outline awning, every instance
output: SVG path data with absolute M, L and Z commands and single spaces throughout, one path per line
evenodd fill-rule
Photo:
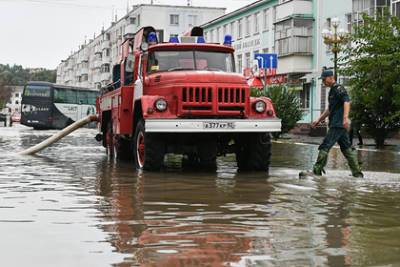
M 263 89 L 263 85 L 260 78 L 252 77 L 254 78 L 251 78 L 247 81 L 249 86 L 252 87 L 256 87 L 262 89 Z

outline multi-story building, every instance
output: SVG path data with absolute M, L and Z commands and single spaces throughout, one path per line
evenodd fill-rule
M 260 0 L 235 11 L 220 17 L 203 25 L 206 39 L 210 42 L 221 42 L 225 34 L 229 34 L 233 36 L 233 47 L 235 48 L 236 68 L 238 72 L 243 72 L 244 69 L 252 67 L 255 54 L 260 53 L 277 53 L 279 58 L 276 80 L 283 81 L 293 89 L 298 91 L 305 114 L 304 121 L 310 120 L 311 106 L 310 102 L 315 99 L 310 96 L 311 82 L 304 83 L 303 77 L 309 74 L 316 72 L 315 66 L 316 48 L 315 38 L 316 24 L 316 7 L 319 1 L 305 0 Z
M 6 108 L 8 108 L 8 111 L 10 115 L 11 115 L 15 113 L 20 113 L 21 111 L 21 104 L 23 91 L 24 87 L 22 86 L 7 86 L 11 93 L 10 99 L 8 101 L 6 105 Z
M 160 41 L 167 40 L 172 36 L 180 35 L 188 31 L 191 27 L 202 24 L 226 13 L 224 8 L 189 6 L 156 5 L 143 4 L 135 6 L 121 19 L 112 23 L 108 29 L 103 29 L 100 35 L 96 36 L 86 44 L 82 45 L 79 50 L 61 62 L 57 69 L 57 83 L 84 87 L 99 88 L 109 83 L 111 79 L 111 73 L 113 65 L 115 65 L 119 59 L 119 47 L 125 37 L 134 33 L 144 26 L 152 26 L 156 29 Z

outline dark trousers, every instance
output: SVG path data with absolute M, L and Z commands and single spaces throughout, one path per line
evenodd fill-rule
M 319 150 L 323 150 L 328 152 L 337 142 L 339 145 L 341 150 L 344 151 L 352 147 L 349 137 L 348 131 L 344 128 L 340 128 L 332 127 L 334 128 L 330 128 L 322 143 L 319 147 Z

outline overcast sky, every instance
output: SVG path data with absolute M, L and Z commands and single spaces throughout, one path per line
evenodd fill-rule
M 68 56 L 72 50 L 77 50 L 79 45 L 86 39 L 92 38 L 94 33 L 98 34 L 103 25 L 107 28 L 110 24 L 113 11 L 117 13 L 119 18 L 126 13 L 128 0 L 0 0 L 0 64 L 17 64 L 26 67 L 35 67 L 56 68 L 60 61 Z M 255 0 L 192 0 L 193 5 L 200 6 L 226 7 L 229 12 L 253 2 Z M 186 4 L 188 0 L 153 0 L 157 4 Z M 150 3 L 150 0 L 129 0 L 129 5 L 144 3 Z

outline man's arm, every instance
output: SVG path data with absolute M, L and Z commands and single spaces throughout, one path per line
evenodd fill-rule
M 345 129 L 349 129 L 349 115 L 351 103 L 347 101 L 345 102 L 344 103 L 344 110 L 343 125 Z
M 315 128 L 316 127 L 329 116 L 330 113 L 328 109 L 326 109 L 320 116 L 317 120 L 312 123 L 312 128 Z

